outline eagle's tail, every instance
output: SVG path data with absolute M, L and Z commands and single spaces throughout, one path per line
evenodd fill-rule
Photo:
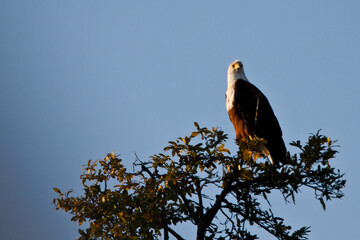
M 287 152 L 284 141 L 283 141 L 282 137 L 279 137 L 275 139 L 268 140 L 268 143 L 265 145 L 268 150 L 270 154 L 270 157 L 272 162 L 275 166 L 279 166 L 279 163 L 286 164 L 287 162 Z

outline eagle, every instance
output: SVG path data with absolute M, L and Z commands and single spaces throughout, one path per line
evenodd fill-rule
M 244 71 L 244 67 L 242 61 L 237 60 L 229 65 L 227 78 L 228 86 L 226 93 L 226 107 L 231 121 L 234 126 L 236 137 L 236 142 L 239 142 L 242 138 L 253 137 L 255 136 L 266 140 L 264 151 L 268 155 L 273 165 L 279 166 L 279 163 L 286 164 L 286 153 L 287 151 L 282 136 L 282 132 L 279 123 L 267 98 L 258 88 L 248 81 Z

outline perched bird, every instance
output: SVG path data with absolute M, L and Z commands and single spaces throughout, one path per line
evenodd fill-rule
M 265 153 L 269 154 L 271 162 L 277 167 L 280 163 L 286 164 L 286 148 L 282 136 L 282 132 L 279 123 L 267 98 L 258 88 L 249 82 L 244 72 L 244 68 L 242 62 L 237 60 L 229 65 L 227 78 L 228 86 L 226 93 L 226 106 L 230 119 L 233 124 L 235 129 L 237 142 L 249 136 L 253 137 L 255 136 L 265 139 L 267 143 L 263 145 Z

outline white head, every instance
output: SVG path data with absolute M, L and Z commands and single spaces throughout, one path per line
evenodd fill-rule
M 242 63 L 240 60 L 236 60 L 232 63 L 231 63 L 228 69 L 228 84 L 234 83 L 236 80 L 240 79 L 248 81 L 248 80 L 246 77 L 244 72 L 244 68 Z

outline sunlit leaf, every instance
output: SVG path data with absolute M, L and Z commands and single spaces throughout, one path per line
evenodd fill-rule
M 192 132 L 191 137 L 195 137 L 199 135 L 199 132 Z
M 53 188 L 54 191 L 60 194 L 61 194 L 61 191 L 57 188 Z

